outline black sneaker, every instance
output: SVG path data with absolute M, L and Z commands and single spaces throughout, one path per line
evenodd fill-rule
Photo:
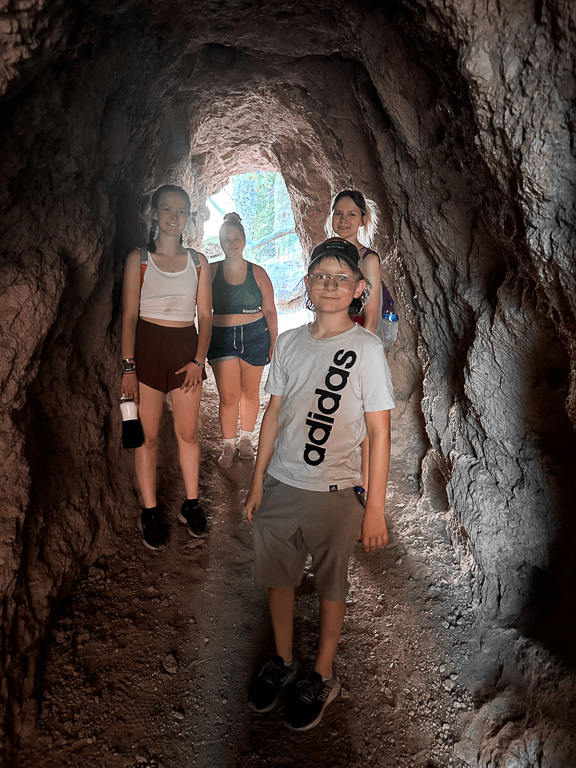
M 161 512 L 157 506 L 150 508 L 144 508 L 141 514 L 140 525 L 144 543 L 149 549 L 159 550 L 165 548 L 169 537 L 169 530 Z
M 324 682 L 321 675 L 313 670 L 309 676 L 299 681 L 286 702 L 285 717 L 285 725 L 294 730 L 301 731 L 309 730 L 318 725 L 322 718 L 325 709 L 330 702 L 337 698 L 341 691 L 341 682 L 335 674 L 331 679 Z
M 300 664 L 295 660 L 288 667 L 280 656 L 274 655 L 263 667 L 259 674 L 252 682 L 249 689 L 247 699 L 248 706 L 257 712 L 267 712 L 274 708 L 278 701 L 281 689 L 296 679 L 300 671 Z
M 202 508 L 197 503 L 188 499 L 183 504 L 179 516 L 179 521 L 187 525 L 189 533 L 193 536 L 199 538 L 204 536 L 209 532 L 209 528 L 206 517 Z

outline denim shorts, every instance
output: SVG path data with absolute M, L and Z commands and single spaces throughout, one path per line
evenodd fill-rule
M 265 366 L 269 361 L 269 351 L 271 343 L 270 335 L 266 319 L 262 317 L 254 322 L 231 326 L 213 326 L 210 345 L 207 355 L 209 362 L 218 362 L 238 358 L 253 366 Z

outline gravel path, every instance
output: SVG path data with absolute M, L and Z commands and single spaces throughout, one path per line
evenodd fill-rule
M 56 624 L 49 654 L 41 716 L 35 734 L 21 754 L 19 768 L 114 768 L 138 766 L 145 768 L 254 768 L 258 767 L 339 768 L 368 765 L 383 768 L 442 768 L 461 765 L 451 756 L 467 713 L 474 706 L 462 683 L 467 662 L 476 649 L 469 582 L 454 557 L 441 515 L 422 512 L 414 485 L 397 464 L 392 470 L 388 500 L 391 537 L 385 552 L 368 558 L 358 548 L 351 566 L 348 611 L 337 663 L 344 687 L 343 695 L 327 709 L 323 722 L 315 730 L 299 735 L 283 727 L 281 709 L 261 716 L 245 707 L 245 694 L 251 673 L 272 648 L 264 592 L 251 584 L 251 530 L 241 513 L 253 463 L 237 461 L 229 472 L 217 469 L 217 395 L 212 378 L 208 380 L 202 408 L 202 497 L 206 502 L 213 531 L 203 543 L 190 539 L 176 518 L 182 492 L 177 485 L 163 489 L 174 522 L 169 549 L 155 554 L 142 546 L 136 527 L 126 530 L 117 551 L 92 566 L 71 596 Z M 300 589 L 296 620 L 297 652 L 304 664 L 312 660 L 317 629 L 317 603 L 311 574 L 307 574 Z

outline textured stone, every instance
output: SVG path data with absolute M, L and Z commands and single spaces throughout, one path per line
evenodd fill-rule
M 576 575 L 573 555 L 576 439 L 576 271 L 574 263 L 574 65 L 575 5 L 568 0 L 546 3 L 449 0 L 327 3 L 199 2 L 94 2 L 78 6 L 62 0 L 56 3 L 13 2 L 0 18 L 2 119 L 0 134 L 0 200 L 3 209 L 2 306 L 0 462 L 5 501 L 0 512 L 3 666 L 1 692 L 12 739 L 33 716 L 45 639 L 59 605 L 82 569 L 112 543 L 114 528 L 137 514 L 129 456 L 121 454 L 117 421 L 120 287 L 123 260 L 128 249 L 147 239 L 142 216 L 150 193 L 160 183 L 179 180 L 191 190 L 198 225 L 189 244 L 199 244 L 207 197 L 236 172 L 259 169 L 280 171 L 286 179 L 303 248 L 321 239 L 331 193 L 350 184 L 364 189 L 381 208 L 381 233 L 376 243 L 400 314 L 400 339 L 389 354 L 397 393 L 394 459 L 429 492 L 429 510 L 448 505 L 449 525 L 474 571 L 477 608 L 486 616 L 535 636 L 560 657 L 573 658 L 575 629 L 571 604 Z

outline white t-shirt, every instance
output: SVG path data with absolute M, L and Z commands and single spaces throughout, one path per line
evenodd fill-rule
M 328 339 L 315 339 L 310 334 L 308 325 L 282 333 L 277 340 L 265 389 L 269 394 L 282 396 L 273 456 L 268 469 L 269 475 L 289 485 L 313 491 L 331 491 L 362 484 L 360 444 L 366 435 L 365 413 L 393 409 L 395 405 L 389 369 L 382 344 L 375 335 L 356 324 L 350 330 Z

